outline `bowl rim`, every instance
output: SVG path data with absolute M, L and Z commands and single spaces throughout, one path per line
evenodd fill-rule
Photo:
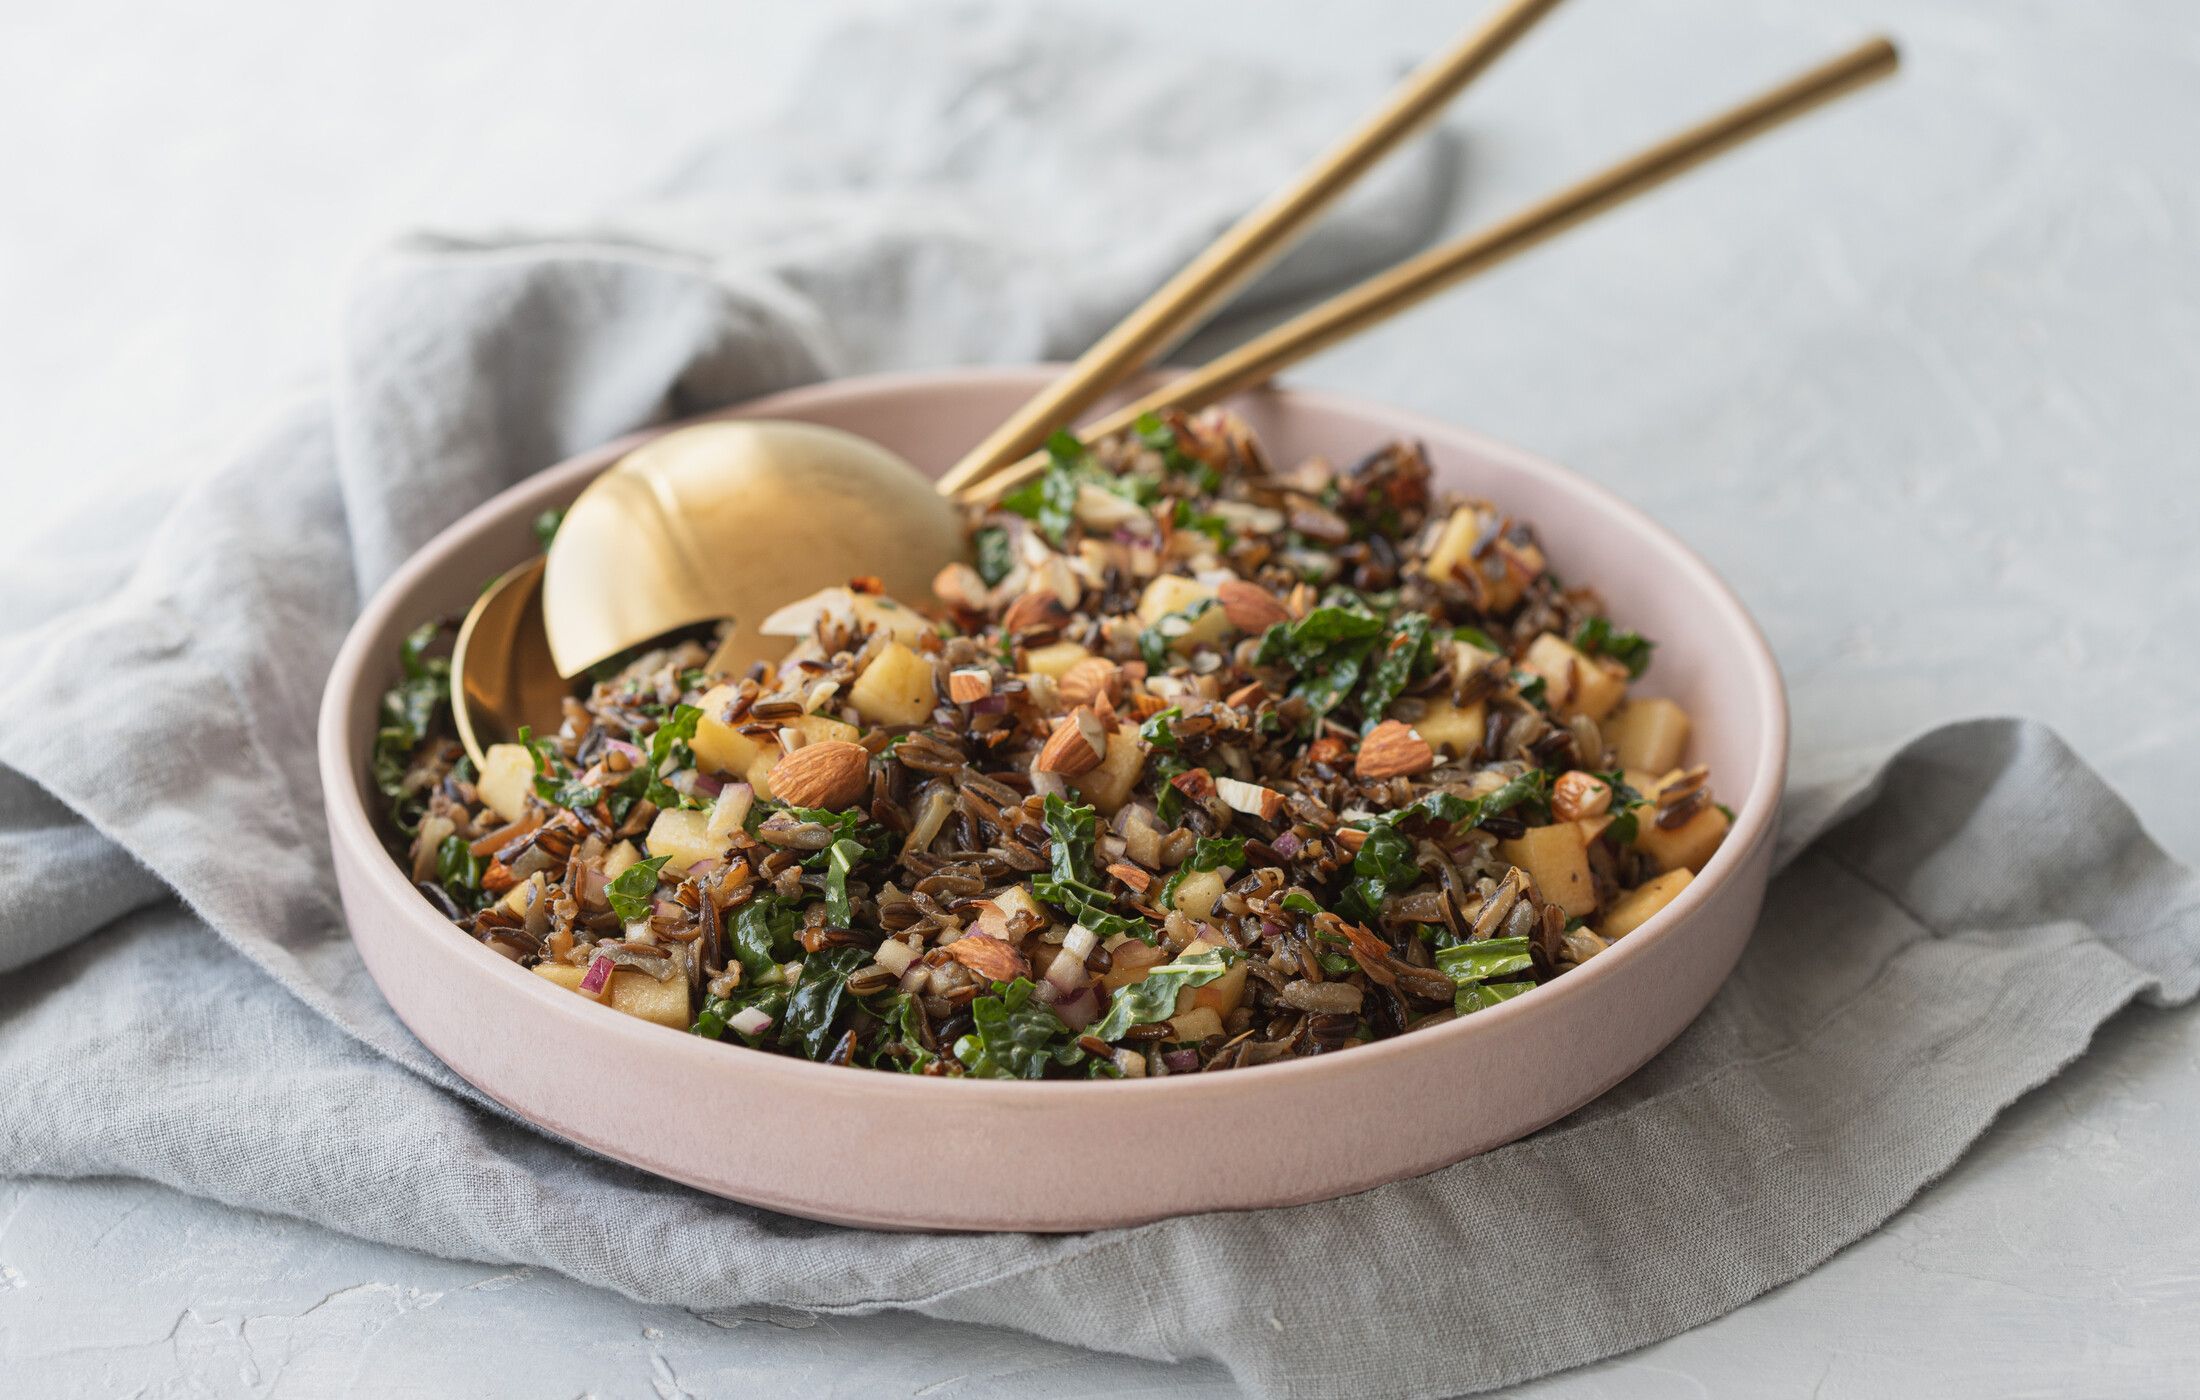
M 1094 1095 L 1236 1095 L 1251 1087 L 1240 1075 L 1176 1075 L 1134 1080 L 1009 1080 L 871 1072 L 851 1078 L 839 1067 L 701 1037 L 587 1004 L 471 939 L 438 939 L 452 930 L 387 857 L 346 732 L 351 698 L 378 668 L 368 644 L 387 624 L 399 598 L 461 550 L 461 540 L 511 514 L 511 499 L 553 476 L 603 469 L 649 438 L 696 423 L 813 410 L 847 400 L 955 388 L 976 380 L 1011 380 L 1036 388 L 1061 370 L 1059 364 L 887 372 L 832 380 L 791 389 L 637 431 L 530 474 L 454 520 L 381 582 L 353 620 L 329 673 L 317 721 L 318 758 L 332 842 L 347 841 L 374 853 L 364 877 L 396 894 L 432 947 L 462 951 L 460 964 L 525 987 L 544 1013 L 562 1019 L 561 1033 L 626 1040 L 630 1048 L 666 1055 L 713 1057 L 697 1063 L 787 1079 L 786 1088 L 886 1093 L 901 1083 L 924 1082 L 945 1101 L 989 1101 L 1007 1108 L 1088 1102 Z M 1286 1076 L 1336 1075 L 1341 1060 L 1351 1072 L 1377 1072 L 1387 1060 L 1418 1053 L 1436 1037 L 1496 1036 L 1564 996 L 1584 994 L 1595 981 L 1615 977 L 1681 930 L 1761 845 L 1774 839 L 1789 750 L 1789 713 L 1781 671 L 1756 620 L 1715 570 L 1667 528 L 1609 489 L 1548 459 L 1442 420 L 1358 395 L 1272 384 L 1238 398 L 1283 398 L 1319 411 L 1380 418 L 1399 435 L 1448 439 L 1564 491 L 1584 495 L 1617 517 L 1695 584 L 1742 646 L 1732 662 L 1764 720 L 1752 783 L 1736 807 L 1733 829 L 1701 873 L 1665 908 L 1590 962 L 1472 1016 L 1327 1055 L 1253 1067 L 1262 1084 L 1283 1087 Z

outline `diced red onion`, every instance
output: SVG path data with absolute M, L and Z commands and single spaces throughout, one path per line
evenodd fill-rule
M 1044 974 L 1046 985 L 1056 989 L 1065 996 L 1072 995 L 1090 984 L 1091 977 L 1085 966 L 1083 957 L 1069 951 L 1065 943 L 1064 947 L 1055 953 Z
M 1286 931 L 1285 927 L 1273 921 L 1264 920 L 1261 926 L 1262 934 L 1265 939 L 1273 940 L 1282 936 Z
M 1200 1067 L 1199 1051 L 1195 1048 L 1182 1048 L 1165 1052 L 1162 1056 L 1163 1065 L 1172 1073 L 1196 1072 Z
M 1007 694 L 990 694 L 970 703 L 973 715 L 999 715 L 1009 712 L 1013 697 Z
M 726 1022 L 730 1029 L 745 1036 L 759 1035 L 770 1028 L 773 1023 L 773 1017 L 757 1005 L 741 1008 Z
M 634 766 L 641 766 L 648 759 L 645 751 L 628 741 L 612 739 L 606 739 L 605 748 L 622 754 L 627 757 Z
M 598 956 L 590 964 L 579 986 L 579 992 L 600 1000 L 605 995 L 615 965 L 609 957 Z
M 1295 854 L 1303 845 L 1303 841 L 1294 831 L 1286 830 L 1278 835 L 1270 845 L 1280 857 L 1288 858 Z
M 1057 1002 L 1051 1007 L 1055 1015 L 1073 1032 L 1081 1031 L 1099 1017 L 1100 1011 L 1096 987 L 1086 986 L 1073 995 Z
M 929 981 L 930 969 L 920 961 L 912 964 L 902 976 L 899 985 L 899 990 L 908 994 L 918 994 Z
M 724 779 L 697 771 L 693 776 L 692 785 L 697 794 L 714 798 L 720 794 L 726 784 Z

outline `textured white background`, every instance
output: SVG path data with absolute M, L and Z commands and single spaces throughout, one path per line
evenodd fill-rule
M 1576 0 L 1463 101 L 1464 225 L 1879 24 L 1907 41 L 1906 78 L 1304 368 L 1297 377 L 1450 417 L 1564 460 L 1646 506 L 1703 550 L 1757 610 L 1789 671 L 1802 767 L 1963 714 L 2021 711 L 2053 722 L 2128 795 L 2173 853 L 2200 860 L 2200 672 L 2191 620 L 2200 610 L 2200 387 L 2200 22 L 2188 0 L 1892 0 L 1740 5 L 1728 0 Z M 270 402 L 316 376 L 351 259 L 400 228 L 554 224 L 650 182 L 693 143 L 775 103 L 794 60 L 862 4 L 467 3 L 233 0 L 183 13 L 105 2 L 0 10 L 0 472 L 17 529 L 50 530 L 92 501 L 126 523 L 142 484 L 236 440 Z M 1095 1357 L 1005 1334 L 931 1323 L 711 1316 L 640 1307 L 548 1275 L 494 1274 L 213 1207 L 144 1184 L 0 1181 L 0 1391 L 27 1396 L 875 1395 L 1023 1397 L 1232 1392 L 1220 1373 Z M 2176 1394 L 2200 1392 L 2200 1019 L 2140 1011 L 2111 1024 L 2092 1057 L 2015 1109 L 1965 1163 L 1886 1229 L 1801 1282 L 1693 1334 L 1532 1388 L 1548 1395 Z M 1108 8 L 1161 41 L 1253 50 L 1285 63 L 1408 61 L 1450 36 L 1469 7 L 1445 0 L 1336 5 L 1120 0 Z

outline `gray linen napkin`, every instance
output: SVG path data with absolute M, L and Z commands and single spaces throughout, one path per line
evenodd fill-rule
M 1070 351 L 1340 123 L 1377 83 L 1294 86 L 1269 76 L 965 14 L 962 23 L 859 33 L 833 48 L 831 72 L 796 90 L 888 93 L 869 107 L 822 106 L 692 163 L 666 194 L 573 241 L 423 242 L 383 261 L 359 287 L 331 395 L 295 407 L 246 452 L 184 493 L 118 590 L 0 641 L 0 969 L 0 1170 L 73 1176 L 124 1174 L 456 1258 L 546 1266 L 644 1298 L 696 1308 L 910 1309 L 1153 1358 L 1216 1357 L 1258 1395 L 1436 1395 L 1489 1387 L 1615 1353 L 1692 1326 L 1795 1276 L 1875 1226 L 1952 1162 L 2003 1106 L 2065 1065 L 2119 1006 L 2189 1000 L 2200 980 L 2200 885 L 2149 843 L 2127 810 L 2049 733 L 2007 720 L 1942 729 L 1847 782 L 1793 792 L 1784 868 L 1742 967 L 1694 1028 L 1631 1082 L 1544 1134 L 1442 1172 L 1333 1203 L 1063 1238 L 887 1235 L 819 1226 L 715 1200 L 576 1151 L 484 1104 L 408 1036 L 359 969 L 329 885 L 310 734 L 321 678 L 359 594 L 456 513 L 526 472 L 637 425 L 841 370 L 946 358 L 1027 358 Z M 1424 232 L 1442 197 L 1437 154 L 1402 161 L 1275 288 L 1304 288 L 1394 256 Z M 1276 119 L 1249 133 L 1231 116 L 1256 107 Z M 1187 136 L 1226 133 L 1227 160 Z

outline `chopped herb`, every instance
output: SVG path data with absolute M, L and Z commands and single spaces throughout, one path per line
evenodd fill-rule
M 567 512 L 562 508 L 544 510 L 533 519 L 532 528 L 540 548 L 547 551 L 562 524 Z
M 1193 852 L 1170 876 L 1162 888 L 1157 906 L 1164 908 L 1172 907 L 1173 898 L 1181 882 L 1191 873 L 1225 868 L 1243 869 L 1246 861 L 1245 838 L 1215 838 L 1199 837 L 1196 842 Z
M 1006 531 L 998 527 L 989 526 L 976 531 L 972 537 L 977 571 L 988 588 L 998 585 L 1014 571 L 1015 561 L 1013 547 Z
M 1061 910 L 1090 931 L 1104 938 L 1121 932 L 1153 943 L 1153 930 L 1141 920 L 1130 919 L 1112 912 L 1112 897 L 1098 886 L 1088 855 L 1097 834 L 1097 815 L 1093 807 L 1074 805 L 1053 794 L 1045 798 L 1043 819 L 1051 837 L 1051 874 L 1032 878 L 1031 887 L 1037 897 Z
M 1228 969 L 1222 950 L 1214 948 L 1187 955 L 1152 970 L 1140 981 L 1116 992 L 1106 1015 L 1087 1030 L 1105 1042 L 1118 1040 L 1133 1026 L 1164 1021 L 1172 1015 L 1178 993 L 1185 988 L 1202 986 L 1219 978 Z
M 775 895 L 763 895 L 737 907 L 726 926 L 732 954 L 742 967 L 745 980 L 752 984 L 776 979 L 779 966 L 794 955 L 798 916 L 794 903 Z
M 437 853 L 437 879 L 462 907 L 480 908 L 491 900 L 480 888 L 486 862 L 470 852 L 468 842 L 462 837 L 451 835 L 442 840 Z
M 1609 620 L 1601 616 L 1592 616 L 1578 626 L 1572 639 L 1573 645 L 1586 655 L 1608 657 L 1624 665 L 1632 678 L 1640 678 L 1648 668 L 1654 643 L 1634 631 L 1617 630 Z
M 1211 495 L 1221 488 L 1222 475 L 1214 468 L 1184 451 L 1174 430 L 1156 415 L 1150 413 L 1139 417 L 1134 428 L 1143 443 L 1161 456 L 1165 475 L 1190 477 L 1196 490 L 1202 494 Z
M 1075 1036 L 1048 1007 L 1032 1004 L 1034 983 L 1019 977 L 1010 983 L 993 983 L 993 995 L 979 997 L 969 1006 L 974 1029 L 956 1041 L 954 1055 L 971 1074 L 979 1077 L 1034 1079 L 1043 1078 L 1049 1065 L 1072 1067 L 1086 1060 L 1085 1052 L 1075 1044 Z
M 851 928 L 852 912 L 847 887 L 847 879 L 854 866 L 867 853 L 863 844 L 851 839 L 839 839 L 829 849 L 825 896 L 827 919 L 833 927 Z
M 803 961 L 801 974 L 789 992 L 784 1015 L 779 1024 L 779 1043 L 815 1060 L 822 1058 L 833 1045 L 832 1028 L 843 1004 L 847 977 L 871 958 L 870 951 L 859 947 L 841 947 L 810 954 Z
M 1200 512 L 1187 500 L 1178 498 L 1171 523 L 1175 529 L 1191 529 L 1206 534 L 1219 550 L 1228 550 L 1235 536 L 1227 521 L 1218 515 Z
M 631 924 L 648 917 L 652 910 L 660 873 L 670 856 L 657 856 L 633 862 L 607 885 L 607 898 L 612 911 L 622 924 Z
M 1151 671 L 1157 673 L 1168 670 L 1170 648 L 1176 640 L 1190 630 L 1191 625 L 1212 608 L 1219 606 L 1217 598 L 1200 598 L 1182 608 L 1167 614 L 1139 634 L 1140 653 Z
M 1153 749 L 1165 752 L 1174 752 L 1178 745 L 1171 723 L 1183 717 L 1181 707 L 1172 705 L 1151 716 L 1140 725 L 1140 737 Z
M 1531 970 L 1532 960 L 1527 937 L 1515 937 L 1472 941 L 1440 949 L 1434 954 L 1437 967 L 1451 977 L 1458 989 L 1455 998 L 1455 1014 L 1466 1015 L 1533 988 L 1533 981 L 1497 981 Z
M 707 997 L 691 1028 L 692 1033 L 710 1039 L 722 1039 L 733 1017 L 741 1011 L 754 1006 L 773 1018 L 772 1024 L 755 1033 L 735 1032 L 747 1044 L 760 1047 L 784 1015 L 790 989 L 786 985 L 767 985 L 737 988 L 729 997 Z
M 426 739 L 449 698 L 449 662 L 444 658 L 428 658 L 424 652 L 436 640 L 442 628 L 431 622 L 405 636 L 398 651 L 403 678 L 382 697 L 372 761 L 373 774 L 378 790 L 392 802 L 392 823 L 408 835 L 417 830 L 418 818 L 425 806 L 425 796 L 403 790 L 412 755 Z
M 1426 674 L 1433 666 L 1430 636 L 1431 618 L 1425 613 L 1408 613 L 1395 624 L 1382 651 L 1368 671 L 1359 702 L 1363 717 L 1362 732 L 1370 731 L 1381 721 L 1386 710 L 1416 676 Z

